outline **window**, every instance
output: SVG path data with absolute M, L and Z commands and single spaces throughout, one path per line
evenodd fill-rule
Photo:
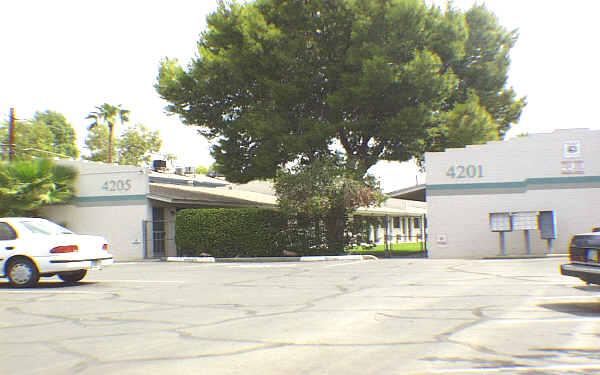
M 400 228 L 400 217 L 393 217 L 393 228 Z
M 153 246 L 153 257 L 158 257 L 165 256 L 166 244 L 165 208 L 161 207 L 152 207 L 152 217 L 153 219 L 152 224 Z
M 414 228 L 420 228 L 420 218 L 416 218 L 415 216 L 414 221 Z
M 0 222 L 0 241 L 5 240 L 14 240 L 17 238 L 16 233 L 12 227 L 8 224 L 6 223 Z
M 29 220 L 20 222 L 24 226 L 30 231 L 35 234 L 49 235 L 66 234 L 73 234 L 72 232 L 65 228 L 52 222 L 46 220 L 40 219 L 33 219 Z

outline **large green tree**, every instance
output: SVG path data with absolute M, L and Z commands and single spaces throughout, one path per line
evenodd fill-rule
M 358 180 L 353 173 L 345 167 L 341 157 L 325 155 L 314 159 L 311 163 L 298 165 L 280 170 L 274 184 L 279 207 L 288 214 L 300 217 L 308 217 L 310 226 L 317 225 L 322 221 L 326 229 L 326 244 L 330 253 L 343 253 L 345 241 L 344 235 L 353 212 L 361 206 L 380 205 L 385 199 L 375 178 L 369 175 Z
M 32 120 L 34 124 L 38 123 L 43 124 L 49 129 L 53 136 L 51 140 L 52 142 L 52 152 L 57 156 L 67 156 L 73 158 L 79 157 L 79 151 L 76 145 L 76 135 L 73 126 L 67 122 L 65 116 L 55 111 L 48 110 L 44 112 L 36 112 Z
M 114 127 L 119 120 L 122 124 L 129 121 L 129 115 L 130 111 L 122 108 L 121 105 L 114 106 L 107 103 L 105 103 L 96 107 L 96 111 L 91 112 L 86 118 L 94 121 L 89 125 L 88 130 L 91 130 L 100 125 L 106 125 L 108 128 L 108 141 L 106 155 L 107 159 L 105 161 L 112 164 L 114 154 L 113 149 Z
M 123 165 L 134 165 L 139 166 L 142 162 L 146 162 L 150 161 L 152 153 L 156 153 L 161 149 L 162 141 L 157 130 L 152 131 L 142 124 L 136 124 L 125 129 L 118 138 L 113 140 L 112 155 L 111 160 Z M 83 157 L 88 160 L 99 161 L 104 161 L 108 160 L 107 154 L 109 139 L 109 131 L 107 125 L 99 124 L 90 129 L 84 143 L 90 151 L 90 155 Z
M 156 153 L 160 150 L 162 143 L 157 130 L 151 131 L 148 128 L 141 124 L 136 124 L 138 125 L 128 127 L 121 135 L 118 146 L 118 160 L 119 164 L 135 165 L 138 166 L 143 162 L 149 162 L 151 159 L 151 154 Z
M 90 151 L 90 155 L 84 155 L 83 158 L 87 160 L 106 162 L 108 159 L 108 148 L 109 130 L 107 125 L 103 124 L 98 124 L 89 130 L 85 140 L 85 145 Z M 113 146 L 111 149 L 112 153 L 111 160 L 117 160 L 117 153 Z
M 216 141 L 211 152 L 227 178 L 239 182 L 275 176 L 277 170 L 292 161 L 312 160 L 320 155 L 334 153 L 336 148 L 344 148 L 347 169 L 362 175 L 379 160 L 404 161 L 423 157 L 424 152 L 500 138 L 519 119 L 524 103 L 506 83 L 509 66 L 509 52 L 518 37 L 516 31 L 507 31 L 485 7 L 477 5 L 467 11 L 429 7 L 421 0 L 258 0 L 242 4 L 220 1 L 217 10 L 207 18 L 208 28 L 202 33 L 198 46 L 198 57 L 184 68 L 175 60 L 165 59 L 161 62 L 156 87 L 159 94 L 170 103 L 166 110 L 181 116 L 185 124 L 199 126 L 202 134 Z
M 47 205 L 65 203 L 73 196 L 75 179 L 77 175 L 75 170 L 69 167 L 58 165 L 49 159 L 38 159 L 18 160 L 11 163 L 7 162 L 0 162 L 0 217 L 7 216 L 32 216 L 37 215 L 39 209 Z
M 79 151 L 76 146 L 76 136 L 73 126 L 67 122 L 65 116 L 55 111 L 48 110 L 44 112 L 36 112 L 32 119 L 17 121 L 15 125 L 15 143 L 16 159 L 22 160 L 34 157 L 64 157 L 77 158 L 79 155 Z M 0 156 L 1 159 L 8 159 L 8 123 L 3 123 L 0 127 L 0 143 L 2 143 L 7 151 Z

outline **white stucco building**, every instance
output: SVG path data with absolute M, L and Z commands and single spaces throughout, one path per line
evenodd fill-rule
M 95 162 L 59 160 L 58 162 L 74 167 L 78 172 L 75 197 L 70 204 L 47 207 L 42 212 L 44 216 L 65 226 L 77 233 L 102 235 L 108 239 L 111 251 L 117 260 L 129 260 L 177 255 L 175 240 L 175 218 L 177 210 L 185 208 L 236 207 L 274 207 L 277 203 L 272 187 L 268 183 L 255 182 L 239 185 L 201 175 L 168 173 L 164 171 L 156 171 L 143 167 L 125 166 Z M 422 232 L 423 218 L 426 212 L 424 203 L 391 199 L 381 207 L 361 208 L 358 214 L 367 215 L 388 216 L 387 229 L 377 228 L 372 237 L 382 243 L 387 232 L 389 242 L 399 242 L 416 241 Z
M 540 134 L 532 134 L 507 140 L 426 154 L 427 178 L 426 192 L 427 196 L 429 232 L 428 251 L 430 258 L 481 258 L 500 255 L 537 255 L 566 252 L 572 234 L 590 231 L 593 226 L 600 226 L 600 131 L 592 131 L 585 129 L 569 129 Z

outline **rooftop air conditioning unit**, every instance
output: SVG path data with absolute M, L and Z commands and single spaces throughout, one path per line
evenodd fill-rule
M 166 161 L 164 160 L 153 160 L 152 165 L 153 172 L 154 171 L 164 171 L 166 168 Z

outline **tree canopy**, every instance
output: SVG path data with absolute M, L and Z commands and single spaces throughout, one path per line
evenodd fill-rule
M 175 60 L 166 58 L 161 61 L 156 87 L 159 94 L 170 103 L 167 110 L 180 116 L 185 124 L 199 126 L 202 134 L 213 140 L 212 155 L 230 180 L 240 182 L 275 176 L 276 171 L 290 162 L 307 161 L 343 148 L 348 169 L 362 175 L 379 160 L 405 161 L 414 158 L 421 159 L 426 151 L 434 151 L 501 138 L 519 118 L 525 101 L 506 85 L 509 66 L 509 52 L 517 38 L 517 31 L 507 31 L 485 7 L 477 5 L 466 11 L 457 10 L 450 5 L 445 9 L 427 5 L 421 0 L 257 0 L 243 4 L 219 1 L 218 9 L 207 18 L 208 27 L 201 35 L 198 45 L 198 55 L 185 69 Z
M 85 139 L 85 145 L 90 151 L 90 155 L 84 155 L 83 158 L 87 160 L 98 161 L 104 162 L 108 160 L 108 146 L 109 130 L 107 125 L 103 124 L 99 124 L 88 130 L 88 133 Z M 115 148 L 111 148 L 112 153 L 111 160 L 117 160 Z
M 364 179 L 358 180 L 354 179 L 352 173 L 345 169 L 340 158 L 335 156 L 323 156 L 316 159 L 310 164 L 297 165 L 280 171 L 275 181 L 274 187 L 278 198 L 278 205 L 285 212 L 289 214 L 306 214 L 317 217 L 329 216 L 332 211 L 340 211 L 343 218 L 362 206 L 380 205 L 385 199 L 380 190 L 379 185 L 373 176 L 368 176 Z
M 16 159 L 27 159 L 34 156 L 41 157 L 52 157 L 75 158 L 79 157 L 79 151 L 76 145 L 76 136 L 73 126 L 67 122 L 65 116 L 55 111 L 48 110 L 43 112 L 36 112 L 31 120 L 17 121 L 15 125 L 15 141 Z M 0 128 L 0 142 L 8 148 L 8 123 L 4 123 Z M 0 156 L 0 159 L 5 159 L 9 156 L 7 154 Z
M 141 163 L 150 161 L 152 153 L 156 153 L 161 149 L 162 141 L 157 130 L 152 131 L 142 124 L 137 124 L 128 127 L 123 131 L 119 137 L 113 140 L 114 147 L 111 147 L 113 153 L 111 159 L 119 164 L 126 165 L 134 165 L 139 166 Z M 85 143 L 87 147 L 92 153 L 88 156 L 84 156 L 85 160 L 104 161 L 108 160 L 107 156 L 109 137 L 109 130 L 107 125 L 103 124 L 98 124 L 89 130 Z
M 121 105 L 114 106 L 106 103 L 96 107 L 96 111 L 91 112 L 85 119 L 91 119 L 93 122 L 89 125 L 88 130 L 91 130 L 98 126 L 105 125 L 108 127 L 107 149 L 106 154 L 106 162 L 111 163 L 113 160 L 114 152 L 113 148 L 114 126 L 118 119 L 122 124 L 129 121 L 129 115 L 130 111 L 122 108 Z
M 118 146 L 118 160 L 119 164 L 135 165 L 138 166 L 143 162 L 149 162 L 151 159 L 151 154 L 156 153 L 160 150 L 162 143 L 157 130 L 151 131 L 145 126 L 141 124 L 135 124 L 137 125 L 128 127 L 121 135 Z

